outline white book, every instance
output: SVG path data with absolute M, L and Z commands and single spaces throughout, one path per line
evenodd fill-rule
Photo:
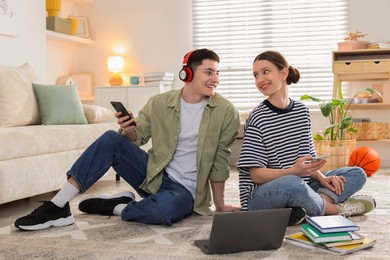
M 340 215 L 328 215 L 324 216 L 316 216 L 312 217 L 308 216 L 306 221 L 323 233 L 341 232 L 346 231 L 357 231 L 359 230 L 359 226 L 354 223 L 350 220 Z
M 146 72 L 148 73 L 144 73 L 144 78 L 149 77 L 162 77 L 166 76 L 170 77 L 174 77 L 175 74 L 172 72 Z
M 174 76 L 170 77 L 172 76 L 156 77 L 154 77 L 144 76 L 144 82 L 162 81 L 172 81 L 174 80 Z

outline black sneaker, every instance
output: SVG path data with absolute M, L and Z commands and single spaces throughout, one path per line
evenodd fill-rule
M 91 196 L 79 202 L 79 210 L 86 213 L 92 214 L 109 215 L 113 215 L 113 211 L 115 207 L 119 204 L 127 204 L 135 200 L 135 195 L 131 192 L 121 192 L 111 196 L 103 195 L 97 195 Z
M 63 226 L 70 225 L 74 223 L 74 219 L 71 213 L 70 208 L 68 202 L 63 208 L 57 207 L 54 203 L 50 201 L 46 201 L 46 202 L 29 214 L 16 220 L 14 224 L 16 228 L 24 230 L 40 230 L 48 228 L 52 226 Z
M 288 224 L 290 226 L 296 226 L 300 224 L 304 221 L 306 216 L 306 212 L 303 208 L 299 207 L 292 207 L 291 213 Z

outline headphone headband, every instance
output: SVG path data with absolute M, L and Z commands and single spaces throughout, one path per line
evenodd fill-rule
M 194 50 L 190 52 L 185 55 L 183 62 L 183 66 L 187 66 L 188 61 L 190 57 L 195 51 L 196 50 Z

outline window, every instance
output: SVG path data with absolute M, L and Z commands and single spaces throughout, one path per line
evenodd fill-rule
M 250 109 L 254 107 L 264 98 L 255 87 L 252 72 L 252 63 L 257 54 L 267 50 L 273 50 L 281 52 L 287 59 L 291 66 L 295 67 L 301 72 L 301 78 L 298 84 L 289 85 L 289 93 L 292 98 L 299 100 L 304 93 L 324 99 L 330 99 L 332 95 L 333 78 L 332 67 L 332 51 L 337 50 L 337 42 L 342 41 L 349 33 L 348 0 L 225 0 L 193 0 L 193 34 L 194 48 L 208 48 L 213 50 L 221 57 L 220 68 L 220 84 L 217 91 L 234 103 L 239 110 Z

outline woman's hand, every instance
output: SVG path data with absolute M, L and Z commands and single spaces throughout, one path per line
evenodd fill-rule
M 217 212 L 228 212 L 241 211 L 241 207 L 235 206 L 236 205 L 225 204 L 223 207 L 217 208 L 216 209 Z
M 327 161 L 325 160 L 309 161 L 313 159 L 311 156 L 304 156 L 299 158 L 298 158 L 294 165 L 292 167 L 297 176 L 310 176 L 320 170 L 320 169 Z
M 345 177 L 343 176 L 328 176 L 330 177 L 325 177 L 320 179 L 319 181 L 321 184 L 323 186 L 334 192 L 338 195 L 342 195 L 341 194 L 344 190 L 344 184 L 346 181 Z

